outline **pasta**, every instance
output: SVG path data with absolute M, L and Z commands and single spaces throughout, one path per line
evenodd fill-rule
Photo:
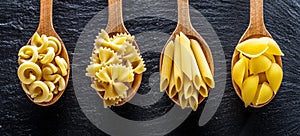
M 253 38 L 248 40 L 247 40 L 237 45 L 236 49 L 244 55 L 250 58 L 254 58 L 259 56 L 261 55 L 269 49 L 268 42 L 265 40 L 258 38 Z
M 204 81 L 210 88 L 214 88 L 215 84 L 214 86 L 214 81 L 211 70 L 210 69 L 208 63 L 204 54 L 198 42 L 197 41 L 192 39 L 191 42 L 191 46 L 193 50 L 195 57 L 201 73 Z
M 183 83 L 183 75 L 181 69 L 181 53 L 180 48 L 181 50 L 180 44 L 179 37 L 177 34 L 175 38 L 174 49 L 174 56 L 173 61 L 174 59 L 173 63 L 174 61 L 173 65 L 174 71 L 175 84 L 177 92 L 178 92 L 182 89 Z
M 90 58 L 90 65 L 87 66 L 86 71 L 87 71 L 86 76 L 90 76 L 93 82 L 91 85 L 92 88 L 99 92 L 99 93 L 103 99 L 105 108 L 108 107 L 117 105 L 120 102 L 126 99 L 128 91 L 132 89 L 132 82 L 133 84 L 135 74 L 141 74 L 146 70 L 144 62 L 140 54 L 137 49 L 133 44 L 135 42 L 133 36 L 126 34 L 117 34 L 111 37 L 109 37 L 108 33 L 101 29 L 101 33 L 96 36 L 94 49 Z
M 283 73 L 281 66 L 276 63 L 275 56 L 282 56 L 284 55 L 277 44 L 273 39 L 266 37 L 260 38 L 255 38 L 247 40 L 239 44 L 236 48 L 239 54 L 239 60 L 237 60 L 233 66 L 232 71 L 232 77 L 235 84 L 237 85 L 241 92 L 241 96 L 246 108 L 249 105 L 253 105 L 255 106 L 262 105 L 270 101 L 277 92 L 279 88 L 282 81 Z
M 246 108 L 250 103 L 251 103 L 255 96 L 256 92 L 252 90 L 257 90 L 258 85 L 259 81 L 259 79 L 258 75 L 252 75 L 254 76 L 250 76 L 244 80 L 246 81 L 243 82 L 242 89 L 242 97 L 244 101 L 245 105 Z
M 208 87 L 214 87 L 214 80 L 211 72 L 203 52 L 199 44 L 197 41 L 190 39 L 185 35 L 181 31 L 180 34 L 175 36 L 175 39 L 168 42 L 163 52 L 161 68 L 160 75 L 160 88 L 162 92 L 166 90 L 169 97 L 175 99 L 182 108 L 189 107 L 196 111 L 198 106 L 199 100 L 198 96 L 207 97 L 209 92 Z M 204 58 L 206 60 L 200 60 Z
M 269 70 L 266 71 L 266 77 L 269 82 L 270 86 L 274 92 L 276 94 L 279 88 L 282 81 L 283 75 L 282 68 L 276 63 L 272 63 L 272 64 Z
M 174 75 L 170 73 L 174 72 L 172 68 L 173 68 L 173 62 L 172 64 L 173 59 L 174 49 L 174 44 L 173 41 L 170 42 L 166 45 L 164 53 L 163 59 L 162 63 L 163 62 L 164 67 L 161 67 L 160 85 L 160 90 L 163 91 L 161 90 L 166 90 L 166 87 L 167 89 L 169 82 L 171 86 L 174 85 L 174 78 L 171 77 L 171 75 Z M 172 79 L 172 85 L 171 83 L 170 79 L 171 81 Z M 171 71 L 173 72 L 170 72 Z
M 273 92 L 271 88 L 267 82 L 265 82 L 259 85 L 257 95 L 253 102 L 254 105 L 258 105 L 263 104 L 269 101 L 269 99 L 270 101 L 273 95 Z
M 271 60 L 269 60 L 266 56 L 262 55 L 260 56 L 259 56 L 255 58 L 251 58 L 251 60 L 249 62 L 249 68 L 250 74 L 257 74 L 265 71 L 269 69 L 272 63 Z
M 66 87 L 66 83 L 64 78 L 67 74 L 69 70 L 68 64 L 65 59 L 58 56 L 61 51 L 61 44 L 57 38 L 50 36 L 48 37 L 45 35 L 40 36 L 38 33 L 35 33 L 32 38 L 30 44 L 22 47 L 19 51 L 18 55 L 19 57 L 18 61 L 20 65 L 18 69 L 18 76 L 21 82 L 22 87 L 26 94 L 32 98 L 33 102 L 38 103 L 50 102 L 56 94 L 60 91 L 64 90 Z

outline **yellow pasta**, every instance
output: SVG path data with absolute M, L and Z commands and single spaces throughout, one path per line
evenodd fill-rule
M 181 90 L 179 93 L 178 91 L 178 98 L 179 96 L 178 100 L 179 98 L 179 103 L 182 109 L 183 109 L 188 106 L 188 99 L 187 101 L 184 97 L 184 94 Z
M 208 90 L 206 84 L 203 82 L 202 81 L 199 91 L 200 95 L 204 97 L 208 97 Z
M 257 57 L 261 55 L 269 49 L 268 45 L 268 41 L 263 40 L 258 38 L 251 38 L 253 39 L 249 39 L 237 45 L 236 50 L 237 50 L 242 53 L 248 57 L 253 58 Z
M 271 60 L 269 60 L 266 56 L 262 55 L 255 58 L 252 58 L 249 62 L 249 68 L 250 74 L 257 74 L 263 72 L 264 72 L 269 69 L 272 63 Z
M 170 82 L 170 80 L 173 80 L 173 83 L 172 83 L 174 86 L 174 80 L 172 72 L 169 71 L 173 71 L 173 57 L 174 49 L 174 45 L 173 41 L 170 41 L 167 45 L 164 50 L 162 61 L 163 63 L 161 67 L 160 78 L 160 90 L 163 91 L 167 88 Z M 169 87 L 172 88 L 174 87 Z M 171 78 L 173 79 L 170 79 Z
M 29 61 L 22 63 L 19 67 L 18 72 L 18 76 L 21 82 L 25 84 L 30 84 L 36 80 L 40 80 L 42 76 L 41 70 L 39 66 L 36 64 L 32 62 L 27 62 Z M 28 71 L 28 72 L 25 76 L 25 72 Z
M 273 94 L 273 92 L 271 88 L 267 82 L 265 82 L 259 86 L 257 92 L 258 90 L 257 94 L 256 98 L 255 98 L 253 103 L 254 105 L 258 105 L 263 104 L 267 102 L 272 98 Z
M 168 84 L 168 93 L 170 98 L 173 98 L 177 93 L 177 92 L 175 84 L 174 73 L 173 69 L 171 69 L 172 73 L 171 71 L 169 86 Z
M 211 70 L 210 69 L 208 63 L 204 54 L 198 42 L 197 41 L 192 39 L 191 42 L 191 46 L 196 59 L 198 65 L 204 81 L 210 88 L 214 88 L 215 84 L 214 85 L 214 81 Z
M 23 46 L 19 51 L 18 55 L 19 57 L 19 64 L 20 64 L 26 61 L 29 61 L 34 63 L 37 62 L 38 58 L 38 54 L 37 50 L 35 46 Z
M 276 94 L 281 84 L 283 76 L 283 72 L 281 67 L 276 63 L 272 63 L 272 64 L 269 70 L 266 71 L 266 77 L 270 85 L 270 86 L 274 92 L 274 94 Z
M 277 43 L 272 39 L 268 37 L 262 37 L 261 40 L 263 40 L 267 41 L 268 47 L 269 47 L 267 51 L 265 52 L 268 54 L 270 54 L 280 56 L 284 56 L 284 55 L 280 49 Z
M 184 74 L 183 79 L 183 88 L 184 98 L 187 99 L 192 95 L 194 90 L 192 89 L 193 85 L 191 80 L 189 80 L 187 76 Z
M 196 111 L 198 106 L 198 95 L 197 91 L 193 91 L 193 95 L 192 93 L 191 97 L 189 97 L 188 101 L 189 99 L 189 103 L 190 107 L 194 110 L 192 111 Z
M 61 50 L 61 44 L 58 39 L 52 36 L 48 37 L 45 35 L 40 36 L 38 33 L 35 33 L 32 38 L 30 44 L 22 47 L 19 52 L 18 57 L 19 55 L 19 61 L 18 59 L 20 65 L 18 69 L 18 76 L 21 82 L 22 87 L 26 94 L 32 98 L 35 103 L 40 103 L 47 102 L 51 101 L 56 94 L 60 91 L 64 90 L 66 88 L 66 84 L 65 80 L 63 76 L 66 76 L 68 71 L 68 65 L 65 59 L 55 56 L 60 54 Z M 57 60 L 53 59 L 57 57 Z
M 179 45 L 180 49 L 181 64 L 180 62 L 182 73 L 186 75 L 189 80 L 192 80 L 193 75 L 192 74 L 192 65 L 191 60 L 192 62 L 192 56 L 193 56 L 190 51 L 191 50 L 190 47 L 190 40 L 181 32 L 180 31 L 179 42 L 180 42 Z M 175 43 L 176 45 L 176 41 L 175 39 Z
M 194 40 L 190 39 L 184 34 L 181 31 L 179 35 L 175 35 L 175 39 L 168 42 L 165 48 L 162 58 L 161 71 L 160 70 L 161 78 L 160 85 L 161 91 L 167 89 L 167 92 L 170 98 L 177 99 L 178 104 L 182 108 L 189 107 L 196 111 L 198 104 L 198 96 L 207 97 L 208 95 L 208 86 L 214 87 L 214 80 L 210 69 L 207 62 L 204 54 L 198 42 Z
M 62 46 L 59 40 L 56 38 L 52 36 L 49 36 L 48 39 L 48 47 L 50 47 L 54 48 L 54 53 L 55 51 L 56 55 L 59 55 L 61 53 L 62 47 Z
M 242 86 L 241 92 L 243 100 L 244 100 L 245 106 L 246 107 L 252 102 L 255 96 L 256 92 L 256 91 L 258 87 L 259 78 L 258 75 L 254 75 L 252 76 L 248 76 L 250 77 L 246 78 Z
M 247 40 L 239 44 L 236 49 L 240 52 L 239 59 L 234 65 L 232 76 L 233 79 L 240 89 L 242 94 L 242 99 L 246 106 L 250 104 L 257 106 L 269 102 L 277 92 L 279 88 L 282 81 L 283 73 L 281 66 L 276 63 L 275 56 L 282 56 L 284 55 L 277 44 L 274 40 L 268 37 L 264 37 L 260 38 L 255 38 Z M 240 63 L 248 58 L 249 56 L 250 60 L 245 62 L 246 65 Z M 242 72 L 245 67 L 245 71 L 244 78 L 241 78 Z M 243 84 L 241 88 L 241 83 Z
M 183 74 L 181 68 L 181 55 L 179 37 L 180 36 L 176 35 L 174 45 L 174 53 L 173 66 L 174 72 L 175 84 L 177 92 L 181 90 L 183 86 Z
M 47 53 L 45 55 L 40 61 L 42 64 L 47 64 L 53 61 L 54 57 L 55 57 L 55 53 L 53 48 L 52 47 L 48 47 L 47 49 Z
M 240 88 L 242 87 L 242 85 L 244 78 L 245 74 L 244 73 L 246 72 L 247 62 L 246 62 L 247 60 L 243 58 L 241 59 L 235 63 L 234 67 L 233 65 L 232 73 L 232 77 L 233 79 Z
M 32 83 L 29 88 L 31 90 L 35 90 L 36 88 L 40 88 L 42 91 L 41 95 L 38 96 L 34 98 L 34 102 L 40 103 L 41 102 L 48 102 L 47 99 L 50 94 L 48 86 L 43 82 L 41 81 L 36 81 Z
M 56 56 L 55 59 L 56 64 L 58 65 L 60 70 L 62 74 L 62 76 L 66 76 L 67 74 L 67 68 L 65 64 L 66 64 L 65 60 L 62 58 L 58 56 Z

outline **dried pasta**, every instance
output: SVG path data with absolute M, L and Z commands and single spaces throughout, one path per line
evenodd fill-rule
M 174 80 L 175 79 L 171 77 L 173 70 L 172 67 L 173 69 L 173 61 L 172 63 L 173 59 L 174 49 L 174 45 L 173 41 L 172 41 L 168 43 L 165 48 L 164 55 L 162 60 L 164 67 L 161 67 L 160 86 L 160 90 L 163 91 L 161 90 L 166 90 L 166 87 L 167 89 L 169 82 L 171 86 L 175 85 Z M 172 85 L 171 83 L 170 79 L 171 81 L 172 79 Z M 172 72 L 170 72 L 171 70 Z
M 206 60 L 200 60 L 202 59 L 206 59 L 199 44 L 197 41 L 190 39 L 185 35 L 181 31 L 180 34 L 175 36 L 175 39 L 168 42 L 163 52 L 161 68 L 160 75 L 160 87 L 161 91 L 166 91 L 169 97 L 175 99 L 182 108 L 189 107 L 195 111 L 197 109 L 199 101 L 199 96 L 208 97 L 209 89 L 208 87 L 214 87 L 214 80 L 210 69 Z
M 244 102 L 246 107 L 249 105 L 255 105 L 255 106 L 264 104 L 270 101 L 279 89 L 280 85 L 282 81 L 283 73 L 281 66 L 276 63 L 275 56 L 282 56 L 284 55 L 277 44 L 274 40 L 268 37 L 264 37 L 258 38 L 249 39 L 239 44 L 236 48 L 239 54 L 239 60 L 233 65 L 232 74 L 233 81 L 237 85 L 240 90 L 242 99 Z
M 126 34 L 117 34 L 111 37 L 110 37 L 106 31 L 102 30 L 101 29 L 101 33 L 99 33 L 95 40 L 95 46 L 93 50 L 92 55 L 90 58 L 90 65 L 87 66 L 86 71 L 87 71 L 86 76 L 91 77 L 93 83 L 90 85 L 99 93 L 103 99 L 104 103 L 104 107 L 114 106 L 125 99 L 126 99 L 128 91 L 132 89 L 131 86 L 134 80 L 134 75 L 143 73 L 146 70 L 144 62 L 137 48 L 133 45 L 134 41 L 134 36 Z
M 67 74 L 69 70 L 68 64 L 64 58 L 59 57 L 62 48 L 61 44 L 57 38 L 50 36 L 48 37 L 45 35 L 40 36 L 38 33 L 35 33 L 32 38 L 30 44 L 22 47 L 19 51 L 18 55 L 19 57 L 18 61 L 20 65 L 18 69 L 18 76 L 21 82 L 24 92 L 33 99 L 33 102 L 38 103 L 50 102 L 56 94 L 60 91 L 64 90 L 66 87 L 66 83 L 64 78 Z

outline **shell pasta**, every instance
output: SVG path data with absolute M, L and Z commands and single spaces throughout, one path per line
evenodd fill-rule
M 200 97 L 208 97 L 209 86 L 210 88 L 214 88 L 214 82 L 213 75 L 209 67 L 203 52 L 198 42 L 194 40 L 189 38 L 180 31 L 180 34 L 175 36 L 175 39 L 168 42 L 163 52 L 161 68 L 160 75 L 160 87 L 161 91 L 166 91 L 170 98 L 175 98 L 177 104 L 181 105 L 181 108 L 190 107 L 195 111 L 197 109 Z
M 68 65 L 65 59 L 58 56 L 61 51 L 61 44 L 58 39 L 52 36 L 48 37 L 45 35 L 40 36 L 38 33 L 35 33 L 32 38 L 30 44 L 22 47 L 19 51 L 18 55 L 19 57 L 18 61 L 20 65 L 18 69 L 18 76 L 21 83 L 23 89 L 28 96 L 33 99 L 33 102 L 37 103 L 50 102 L 56 94 L 60 91 L 64 90 L 66 87 L 65 77 L 68 73 L 69 69 Z

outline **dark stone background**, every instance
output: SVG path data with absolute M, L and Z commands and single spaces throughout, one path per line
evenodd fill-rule
M 201 12 L 212 25 L 219 37 L 223 46 L 227 63 L 227 76 L 226 89 L 221 104 L 213 118 L 204 127 L 198 127 L 198 120 L 204 105 L 202 103 L 197 111 L 192 113 L 187 120 L 169 135 L 300 135 L 300 89 L 299 85 L 300 67 L 299 55 L 300 49 L 299 41 L 300 33 L 300 0 L 266 0 L 264 6 L 265 23 L 267 28 L 275 40 L 277 41 L 285 55 L 283 58 L 284 72 L 284 78 L 280 90 L 274 100 L 266 106 L 260 109 L 244 108 L 242 102 L 235 93 L 231 84 L 230 73 L 230 65 L 232 53 L 237 42 L 247 27 L 249 19 L 249 0 L 191 0 L 190 5 Z M 23 92 L 19 83 L 17 76 L 17 54 L 20 47 L 24 45 L 34 32 L 37 27 L 39 19 L 39 1 L 5 0 L 0 0 L 0 59 L 1 70 L 0 75 L 0 97 L 1 101 L 0 106 L 0 135 L 105 135 L 90 122 L 81 111 L 74 93 L 72 83 L 72 77 L 64 94 L 60 100 L 52 106 L 48 107 L 40 107 L 30 102 Z M 99 0 L 54 0 L 53 12 L 54 26 L 57 32 L 61 37 L 64 42 L 69 53 L 70 59 L 72 59 L 75 46 L 78 38 L 84 27 L 92 17 L 107 6 L 107 1 Z M 152 23 L 148 24 L 149 18 L 125 24 L 130 32 L 135 29 L 135 24 L 140 26 L 144 20 L 145 25 L 140 27 L 148 27 L 147 25 L 155 25 L 151 27 L 159 27 Z M 177 24 L 173 24 L 173 29 Z M 146 90 L 140 90 L 141 93 Z

